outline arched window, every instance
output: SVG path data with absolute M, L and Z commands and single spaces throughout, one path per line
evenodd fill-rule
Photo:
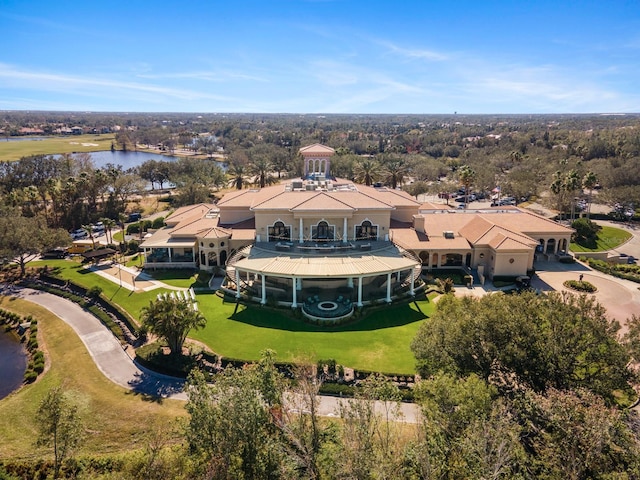
M 378 237 L 378 227 L 367 220 L 365 220 L 360 225 L 356 227 L 356 240 L 376 240 Z
M 443 266 L 448 266 L 446 267 L 455 266 L 462 266 L 463 261 L 463 257 L 461 254 L 455 253 L 449 253 L 444 256 L 444 262 Z
M 312 239 L 317 240 L 334 240 L 334 227 L 330 225 L 325 221 L 320 221 L 317 225 L 312 227 Z
M 291 241 L 291 232 L 290 226 L 286 226 L 282 221 L 276 221 L 268 230 L 269 240 L 270 242 L 279 241 Z
M 211 266 L 217 266 L 217 254 L 214 252 L 209 252 L 208 255 L 208 265 Z

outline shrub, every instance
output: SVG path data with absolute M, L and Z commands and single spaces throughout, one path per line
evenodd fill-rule
M 571 289 L 582 292 L 591 293 L 595 292 L 598 289 L 594 285 L 587 281 L 581 280 L 583 281 L 570 280 L 564 281 L 564 286 Z
M 127 253 L 129 254 L 133 254 L 138 253 L 139 249 L 139 242 L 135 240 L 130 240 L 127 244 Z
M 100 286 L 94 285 L 87 290 L 87 294 L 89 297 L 96 298 L 100 296 L 103 290 Z
M 351 385 L 342 384 L 334 383 L 323 383 L 320 387 L 319 391 L 323 394 L 328 395 L 340 396 L 353 397 L 355 393 L 355 387 Z
M 24 382 L 27 383 L 31 383 L 35 381 L 37 379 L 38 375 L 35 371 L 31 370 L 26 370 L 24 376 Z
M 159 217 L 155 219 L 152 222 L 151 228 L 155 229 L 159 229 L 163 227 L 164 225 L 164 217 Z
M 575 263 L 575 261 L 576 261 L 574 257 L 570 255 L 565 255 L 558 258 L 560 263 L 568 264 Z
M 589 248 L 595 248 L 597 239 L 598 232 L 601 230 L 601 227 L 590 220 L 586 218 L 581 218 L 574 221 L 570 226 L 576 230 L 573 236 L 573 240 L 580 245 Z

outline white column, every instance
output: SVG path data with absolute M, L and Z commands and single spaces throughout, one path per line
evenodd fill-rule
M 362 283 L 363 277 L 361 276 L 362 277 L 358 277 L 358 298 L 357 305 L 358 307 L 362 307 L 363 306 L 362 299 Z
M 386 302 L 389 303 L 391 302 L 391 273 L 390 271 L 387 275 L 387 291 Z
M 240 273 L 238 269 L 236 267 L 235 283 L 236 281 L 236 298 L 240 298 Z
M 347 277 L 347 286 L 353 288 L 354 284 L 354 280 L 353 277 L 349 277 L 348 279 Z
M 168 248 L 169 263 L 173 262 L 172 261 L 172 250 L 173 250 L 172 248 Z
M 301 217 L 299 220 L 299 243 L 303 243 L 304 242 L 303 225 L 303 220 Z
M 297 283 L 298 285 L 297 279 L 296 277 L 292 277 L 293 291 L 292 304 L 292 308 L 297 308 Z
M 415 295 L 414 287 L 415 277 L 415 268 L 411 268 L 410 279 L 411 283 L 410 284 L 410 295 L 413 296 Z
M 346 244 L 348 239 L 347 238 L 347 217 L 345 216 L 343 220 L 343 243 L 345 243 Z
M 266 281 L 265 283 L 266 278 L 265 274 L 262 274 L 261 277 L 261 290 L 262 288 L 261 304 L 263 304 L 263 306 L 266 302 Z

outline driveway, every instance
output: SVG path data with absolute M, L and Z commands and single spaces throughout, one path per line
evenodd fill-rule
M 598 302 L 606 308 L 610 318 L 619 321 L 622 327 L 621 333 L 626 332 L 626 321 L 633 314 L 640 314 L 640 295 L 639 284 L 626 280 L 613 277 L 595 270 L 579 262 L 572 264 L 565 264 L 558 262 L 535 262 L 536 274 L 532 279 L 532 287 L 544 291 L 567 291 L 575 293 L 575 291 L 566 288 L 563 284 L 565 280 L 579 280 L 580 275 L 583 275 L 583 280 L 588 281 L 598 288 L 593 295 Z

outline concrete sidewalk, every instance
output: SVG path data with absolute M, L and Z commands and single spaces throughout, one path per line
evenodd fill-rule
M 122 387 L 140 394 L 164 398 L 174 398 L 184 400 L 188 397 L 183 392 L 184 380 L 158 374 L 150 371 L 136 364 L 126 352 L 121 344 L 99 320 L 76 304 L 68 300 L 48 293 L 26 288 L 15 288 L 3 289 L 0 293 L 21 298 L 39 305 L 47 309 L 70 325 L 85 345 L 89 353 L 102 373 L 113 382 Z

